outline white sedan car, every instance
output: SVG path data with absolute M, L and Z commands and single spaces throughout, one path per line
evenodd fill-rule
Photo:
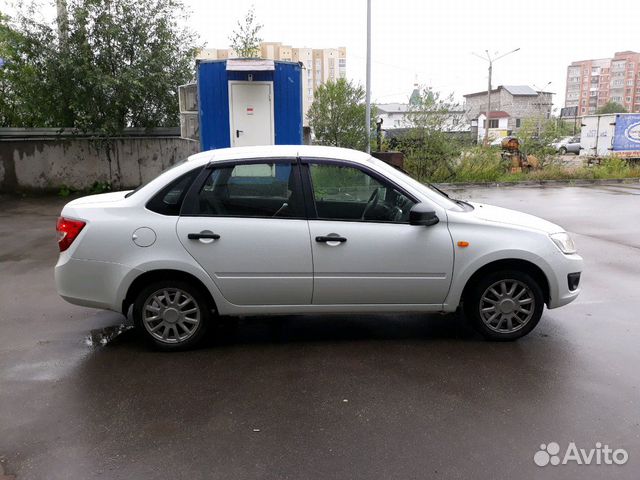
M 533 216 L 502 208 L 455 200 L 367 154 L 345 149 L 310 146 L 268 146 L 215 150 L 196 154 L 136 190 L 89 196 L 73 200 L 64 207 L 57 226 L 60 256 L 55 269 L 56 289 L 64 299 L 74 304 L 131 314 L 139 330 L 156 347 L 167 350 L 190 348 L 200 341 L 217 315 L 241 315 L 378 312 L 455 312 L 461 305 L 473 326 L 489 340 L 513 340 L 528 334 L 539 322 L 545 303 L 550 308 L 561 307 L 578 297 L 582 262 L 568 233 L 559 226 Z

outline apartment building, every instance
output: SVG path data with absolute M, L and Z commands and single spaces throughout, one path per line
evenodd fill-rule
M 318 49 L 302 47 L 303 48 L 294 47 L 277 42 L 262 42 L 260 46 L 260 57 L 267 59 L 299 62 L 303 65 L 302 86 L 304 121 L 304 126 L 308 125 L 306 114 L 313 101 L 316 89 L 324 83 L 330 80 L 335 81 L 340 78 L 346 78 L 346 47 Z M 221 59 L 232 58 L 237 55 L 230 49 L 204 49 L 198 54 L 197 59 Z
M 196 56 L 196 59 L 215 60 L 227 59 L 231 56 L 231 49 L 225 49 L 207 48 L 205 49 L 201 49 Z
M 622 104 L 628 112 L 640 112 L 640 53 L 632 51 L 616 52 L 612 58 L 593 59 L 572 62 L 567 69 L 565 107 L 578 107 L 579 115 L 595 114 L 596 110 L 611 101 Z

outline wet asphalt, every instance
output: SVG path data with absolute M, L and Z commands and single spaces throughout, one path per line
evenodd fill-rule
M 54 236 L 55 218 L 65 201 L 58 198 L 0 198 L 0 438 L 0 472 L 21 479 L 246 479 L 615 478 L 638 479 L 640 466 L 640 184 L 619 184 L 598 186 L 495 188 L 456 191 L 458 197 L 519 209 L 557 222 L 573 234 L 585 262 L 581 295 L 575 303 L 545 313 L 538 327 L 527 337 L 514 343 L 483 342 L 457 315 L 304 316 L 224 320 L 202 350 L 168 354 L 147 350 L 132 329 L 113 336 L 122 319 L 118 314 L 69 305 L 57 296 L 52 281 L 57 252 Z M 532 458 L 542 444 L 557 442 L 563 451 L 572 440 L 578 448 L 593 449 L 597 442 L 628 451 L 626 465 L 580 465 L 536 466 Z

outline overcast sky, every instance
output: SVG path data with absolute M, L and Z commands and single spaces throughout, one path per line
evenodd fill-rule
M 372 98 L 378 102 L 407 101 L 417 74 L 419 83 L 460 98 L 464 94 L 486 89 L 488 64 L 470 53 L 505 52 L 521 47 L 520 51 L 498 61 L 494 66 L 493 84 L 526 84 L 542 88 L 551 81 L 548 90 L 555 92 L 554 107 L 560 106 L 564 101 L 566 67 L 573 60 L 608 57 L 616 51 L 640 49 L 640 2 L 629 0 L 546 0 L 491 2 L 472 0 L 372 0 Z M 192 10 L 192 24 L 208 47 L 227 48 L 229 34 L 253 3 L 259 22 L 265 25 L 261 32 L 264 41 L 279 41 L 297 47 L 347 47 L 347 77 L 365 84 L 366 28 L 366 0 L 185 0 Z
M 484 54 L 485 50 L 500 54 L 517 48 L 521 50 L 496 62 L 494 66 L 493 85 L 525 84 L 540 88 L 552 82 L 547 90 L 555 92 L 554 107 L 561 107 L 564 101 L 566 67 L 571 61 L 612 56 L 615 51 L 640 50 L 640 2 L 633 0 L 516 0 L 491 3 L 477 0 L 372 0 L 372 98 L 377 102 L 407 101 L 416 77 L 419 83 L 447 94 L 452 93 L 461 100 L 463 94 L 486 90 L 488 64 L 471 53 Z M 228 48 L 229 36 L 251 5 L 255 5 L 258 21 L 265 26 L 260 33 L 265 41 L 278 41 L 297 47 L 347 47 L 347 77 L 364 85 L 366 46 L 366 0 L 183 0 L 191 10 L 191 23 L 207 47 Z M 0 0 L 0 9 L 4 9 L 17 0 Z

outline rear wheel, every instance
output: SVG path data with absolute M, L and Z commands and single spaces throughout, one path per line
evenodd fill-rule
M 488 274 L 473 285 L 464 301 L 465 315 L 475 329 L 487 339 L 501 341 L 514 340 L 525 336 L 536 326 L 540 319 L 544 308 L 543 292 L 537 282 L 529 275 L 523 272 L 515 271 L 501 271 Z
M 182 350 L 195 347 L 203 338 L 212 316 L 211 307 L 207 298 L 200 289 L 195 287 L 188 282 L 175 280 L 162 280 L 143 288 L 136 298 L 133 309 L 134 320 L 138 329 L 146 340 L 154 347 L 163 350 Z
M 567 148 L 565 147 L 561 147 L 559 150 L 559 154 L 562 155 L 566 155 L 567 153 Z

